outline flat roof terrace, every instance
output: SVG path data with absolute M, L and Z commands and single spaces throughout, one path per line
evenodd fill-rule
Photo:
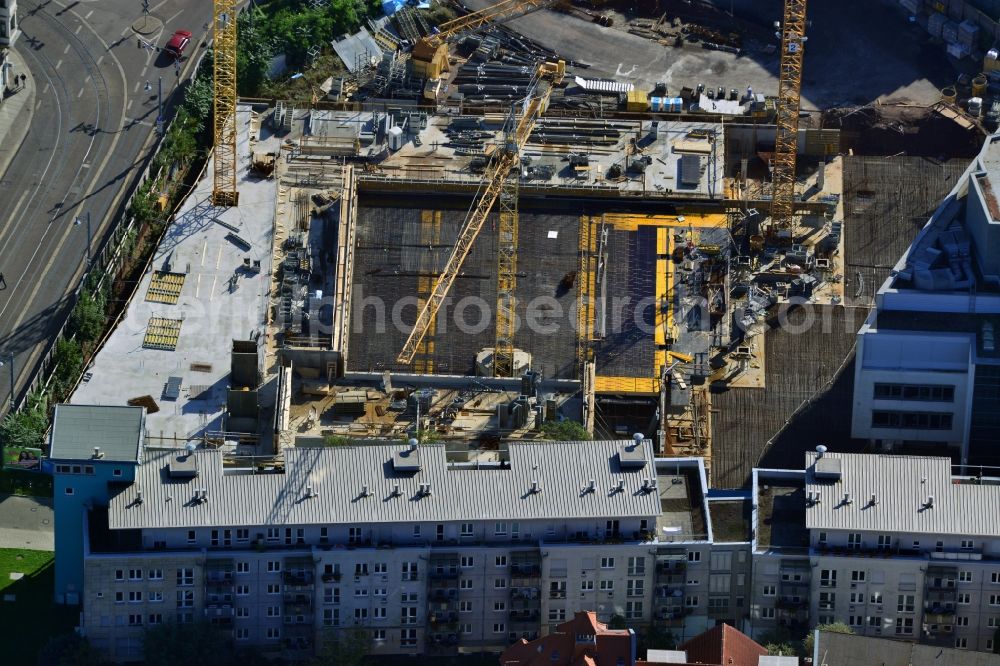
M 131 399 L 150 396 L 159 410 L 148 410 L 146 428 L 150 436 L 186 440 L 210 431 L 224 431 L 233 339 L 245 340 L 262 331 L 267 308 L 276 189 L 274 181 L 247 177 L 250 134 L 259 131 L 248 107 L 238 109 L 238 172 L 239 206 L 222 210 L 211 205 L 213 163 L 209 161 L 203 178 L 172 220 L 123 317 L 94 360 L 86 378 L 71 397 L 70 403 L 92 405 L 125 405 Z M 261 137 L 255 149 L 278 151 L 278 139 Z

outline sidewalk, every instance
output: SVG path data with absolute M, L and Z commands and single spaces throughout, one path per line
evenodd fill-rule
M 4 175 L 27 134 L 35 108 L 36 85 L 31 73 L 23 65 L 24 61 L 15 48 L 10 48 L 9 53 L 9 61 L 12 66 L 10 72 L 12 76 L 24 74 L 28 77 L 24 88 L 6 96 L 0 104 L 0 178 Z

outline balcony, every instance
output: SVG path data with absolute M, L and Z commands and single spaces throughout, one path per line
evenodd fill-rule
M 524 622 L 531 621 L 536 621 L 540 618 L 540 613 L 538 610 L 530 609 L 511 609 L 509 612 L 510 621 L 520 621 Z
M 232 570 L 222 569 L 207 568 L 205 572 L 205 578 L 206 584 L 232 584 L 234 580 L 234 573 Z
M 286 585 L 301 586 L 308 586 L 314 584 L 314 575 L 312 571 L 300 571 L 285 571 L 283 574 L 283 581 Z
M 313 596 L 311 595 L 300 593 L 289 593 L 287 592 L 283 594 L 283 603 L 295 605 L 307 605 L 311 607 L 313 600 Z
M 559 590 L 549 590 L 549 599 L 565 599 L 567 596 L 567 592 L 563 588 Z
M 662 573 L 667 574 L 686 571 L 687 563 L 686 557 L 682 559 L 658 560 L 656 567 L 657 573 Z
M 435 611 L 429 614 L 428 621 L 432 626 L 447 625 L 453 624 L 458 622 L 458 612 L 451 610 L 447 611 Z M 413 619 L 416 623 L 416 618 L 404 618 L 407 619 Z
M 335 582 L 339 582 L 342 578 L 342 574 L 339 572 L 334 572 L 330 573 L 326 573 L 322 574 L 322 581 L 326 583 Z
M 641 577 L 645 576 L 645 567 L 639 568 L 633 567 L 629 567 L 626 575 L 634 577 Z
M 231 604 L 207 604 L 204 609 L 204 614 L 206 618 L 210 618 L 233 617 L 235 613 L 234 608 Z
M 448 579 L 457 579 L 460 575 L 460 570 L 457 566 L 447 567 L 442 567 L 438 566 L 430 569 L 428 574 L 431 579 L 439 580 Z
M 786 599 L 782 598 L 777 601 L 775 605 L 777 609 L 793 612 L 808 609 L 808 601 L 805 599 L 801 599 L 797 601 L 790 599 Z
M 818 601 L 818 608 L 821 610 L 833 610 L 835 607 L 835 602 L 831 601 Z
M 511 575 L 514 577 L 518 577 L 537 578 L 541 576 L 541 568 L 539 564 L 531 562 L 513 562 L 510 567 Z
M 444 601 L 457 599 L 459 595 L 459 589 L 454 587 L 452 588 L 438 588 L 432 589 L 429 593 L 430 599 L 434 601 Z
M 540 599 L 540 592 L 538 586 L 516 586 L 511 588 L 511 597 L 518 599 Z

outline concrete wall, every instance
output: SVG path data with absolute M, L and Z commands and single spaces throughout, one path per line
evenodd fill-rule
M 974 259 L 985 277 L 992 277 L 995 282 L 1000 274 L 1000 254 L 997 250 L 1000 246 L 1000 221 L 993 218 L 988 209 L 980 180 L 978 175 L 970 179 L 972 193 L 968 198 L 965 213 L 965 228 L 972 237 L 974 244 Z M 1000 188 L 1000 182 L 995 185 Z

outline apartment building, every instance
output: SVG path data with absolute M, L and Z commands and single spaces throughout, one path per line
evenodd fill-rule
M 21 32 L 17 14 L 17 0 L 0 0 L 0 47 L 9 47 L 14 45 Z
M 755 637 L 782 625 L 796 628 L 836 621 L 846 622 L 860 635 L 910 640 L 945 647 L 992 652 L 995 632 L 1000 625 L 1000 525 L 992 508 L 1000 499 L 1000 484 L 994 479 L 953 475 L 949 458 L 829 453 L 821 450 L 807 455 L 804 471 L 755 470 L 754 480 L 756 537 L 755 541 L 753 606 L 749 623 Z
M 1000 439 L 1000 355 L 994 338 L 1000 331 L 1000 209 L 995 192 L 1000 183 L 1000 134 L 987 139 L 980 153 L 938 208 L 876 294 L 874 309 L 858 333 L 851 436 L 867 440 L 887 451 L 895 449 L 930 451 L 947 446 L 962 463 L 997 465 L 995 445 Z
M 444 445 L 379 444 L 351 447 L 287 449 L 282 464 L 265 471 L 235 466 L 221 450 L 201 448 L 128 450 L 126 444 L 141 425 L 135 414 L 106 411 L 119 408 L 59 406 L 53 431 L 57 496 L 57 578 L 56 601 L 82 605 L 83 629 L 92 643 L 117 661 L 140 658 L 142 633 L 149 624 L 205 620 L 231 630 L 235 642 L 265 651 L 310 655 L 331 633 L 359 626 L 370 630 L 375 652 L 387 654 L 454 653 L 461 648 L 500 650 L 519 638 L 538 638 L 582 610 L 594 610 L 604 623 L 617 614 L 636 626 L 662 621 L 680 636 L 691 637 L 722 619 L 739 624 L 749 587 L 750 543 L 712 542 L 713 515 L 724 523 L 733 519 L 732 501 L 710 502 L 701 459 L 654 460 L 650 441 L 520 442 L 489 460 L 452 462 Z M 76 444 L 70 432 L 91 433 Z M 128 428 L 110 426 L 120 418 L 130 421 Z M 107 439 L 97 452 L 92 437 Z M 738 535 L 740 530 L 724 524 L 721 530 Z

